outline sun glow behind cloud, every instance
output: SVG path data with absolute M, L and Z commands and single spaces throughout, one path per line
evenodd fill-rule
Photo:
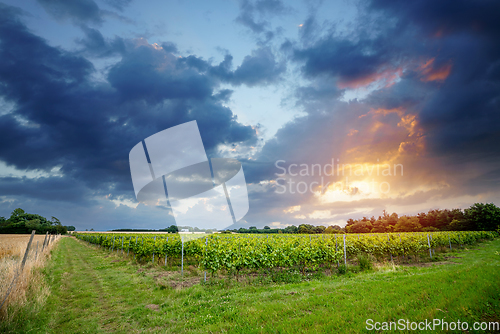
M 445 184 L 438 185 L 430 177 L 427 181 L 418 183 L 425 178 L 425 170 L 414 171 L 414 159 L 426 156 L 424 137 L 415 110 L 405 106 L 400 106 L 391 109 L 383 108 L 371 108 L 357 115 L 353 114 L 345 124 L 349 125 L 346 130 L 340 155 L 334 159 L 336 164 L 334 172 L 330 177 L 324 176 L 324 183 L 328 183 L 327 188 L 316 187 L 312 198 L 301 203 L 300 211 L 295 212 L 294 218 L 303 222 L 310 220 L 318 221 L 322 223 L 327 220 L 332 221 L 341 217 L 324 208 L 344 202 L 348 207 L 359 205 L 363 206 L 366 213 L 368 203 L 378 203 L 405 200 L 421 193 L 428 193 L 438 190 L 447 189 Z M 431 163 L 426 167 L 433 168 Z

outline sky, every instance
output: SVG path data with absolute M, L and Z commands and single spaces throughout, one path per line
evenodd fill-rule
M 500 27 L 498 1 L 423 1 L 404 2 L 393 0 L 327 1 L 235 0 L 208 1 L 60 0 L 28 0 L 0 2 L 0 216 L 8 217 L 15 208 L 57 219 L 78 229 L 106 230 L 120 228 L 164 228 L 175 223 L 170 206 L 138 203 L 133 189 L 129 165 L 129 151 L 141 140 L 167 128 L 196 120 L 208 158 L 237 158 L 242 164 L 248 189 L 249 211 L 245 217 L 229 228 L 301 225 L 345 225 L 347 219 L 382 215 L 383 210 L 407 215 L 439 208 L 465 208 L 477 202 L 500 204 Z

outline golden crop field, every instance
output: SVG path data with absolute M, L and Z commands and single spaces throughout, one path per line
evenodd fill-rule
M 5 317 L 9 317 L 13 316 L 13 312 L 8 312 L 10 304 L 22 304 L 26 299 L 26 293 L 30 286 L 37 285 L 41 287 L 40 273 L 35 269 L 42 266 L 50 253 L 49 251 L 56 242 L 51 242 L 42 253 L 42 246 L 46 235 L 35 235 L 33 239 L 24 269 L 17 278 L 7 299 L 0 312 L 0 316 Z M 18 272 L 30 238 L 30 234 L 0 234 L 0 304 L 3 302 L 7 292 L 14 278 Z
M 0 259 L 3 259 L 5 257 L 9 257 L 18 258 L 23 256 L 28 242 L 31 234 L 0 234 Z M 45 237 L 45 235 L 35 235 L 33 241 L 32 248 L 36 249 L 36 245 L 38 241 L 39 249 L 42 245 Z

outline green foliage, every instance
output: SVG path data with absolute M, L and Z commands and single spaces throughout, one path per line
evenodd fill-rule
M 296 231 L 300 234 L 318 234 L 325 233 L 326 228 L 325 227 L 321 225 L 319 226 L 315 226 L 308 224 L 301 224 L 300 226 L 299 224 L 298 231 Z
M 281 232 L 281 234 L 283 230 L 279 229 L 272 229 L 268 226 L 266 226 L 262 229 L 258 229 L 254 226 L 247 228 L 242 228 L 230 230 L 226 230 L 226 232 L 244 233 L 247 234 L 247 233 L 254 234 L 276 234 Z M 221 233 L 223 232 L 225 231 L 221 231 Z
M 476 203 L 469 208 L 465 210 L 465 217 L 479 230 L 497 230 L 500 226 L 500 208 L 496 206 L 492 203 L 486 204 L 480 203 Z
M 175 233 L 179 232 L 179 230 L 177 226 L 176 225 L 172 225 L 164 231 L 171 233 Z
M 287 233 L 298 233 L 298 227 L 297 227 L 293 225 L 289 226 L 285 228 L 284 227 L 284 232 Z
M 398 219 L 398 221 L 394 227 L 394 232 L 414 232 L 421 231 L 422 226 L 421 226 L 419 222 L 418 217 L 410 217 L 404 216 Z
M 324 233 L 331 234 L 340 234 L 344 233 L 344 232 L 340 226 L 336 225 L 330 225 L 330 226 L 326 228 Z
M 25 214 L 25 211 L 24 210 L 20 208 L 16 208 L 16 210 L 15 208 L 11 214 L 11 219 L 14 219 L 21 216 Z
M 357 259 L 360 270 L 370 270 L 373 268 L 373 264 L 370 258 L 367 254 L 358 254 L 357 257 Z
M 436 209 L 430 210 L 426 213 L 420 213 L 414 216 L 404 216 L 400 217 L 395 213 L 389 215 L 384 211 L 383 216 L 369 218 L 365 217 L 358 220 L 349 219 L 345 228 L 348 233 L 380 233 L 403 232 L 424 232 L 443 231 L 486 230 L 493 231 L 500 228 L 500 208 L 496 206 L 492 203 L 488 204 L 476 203 L 469 208 L 464 210 L 459 209 L 447 210 L 449 209 L 439 210 Z
M 231 273 L 237 273 L 244 268 L 253 270 L 279 268 L 294 268 L 303 271 L 307 268 L 314 269 L 321 265 L 332 265 L 340 262 L 344 257 L 343 236 L 334 235 L 308 235 L 310 236 L 281 234 L 257 235 L 214 234 L 192 240 L 184 240 L 184 254 L 196 258 L 202 268 L 214 273 L 221 270 Z M 141 259 L 150 260 L 154 254 L 158 257 L 181 257 L 181 248 L 182 244 L 180 235 L 128 234 L 88 233 L 77 233 L 76 238 L 114 250 L 121 249 L 123 243 L 124 253 L 129 251 Z M 346 256 L 354 257 L 359 255 L 369 257 L 392 256 L 415 254 L 428 251 L 428 233 L 400 233 L 398 234 L 346 235 Z M 491 239 L 499 235 L 495 232 L 481 231 L 463 231 L 459 232 L 437 232 L 429 234 L 432 248 L 441 247 L 449 247 L 450 242 L 453 245 L 471 245 L 482 239 Z
M 27 221 L 25 224 L 26 227 L 31 230 L 40 230 L 41 228 L 40 219 L 32 219 L 34 220 Z
M 348 266 L 345 264 L 340 264 L 338 267 L 338 273 L 341 275 L 343 275 L 347 273 L 348 271 Z
M 61 224 L 58 218 L 53 217 L 50 221 L 40 215 L 27 213 L 20 208 L 16 208 L 11 214 L 10 218 L 6 220 L 4 219 L 0 221 L 0 234 L 22 234 L 31 233 L 32 230 L 36 230 L 36 233 L 43 234 L 47 232 L 51 234 L 67 234 L 67 228 Z

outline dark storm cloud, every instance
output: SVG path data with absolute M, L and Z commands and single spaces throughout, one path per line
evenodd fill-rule
M 84 196 L 95 196 L 101 193 L 132 198 L 133 194 L 128 163 L 128 153 L 132 147 L 146 137 L 166 128 L 192 120 L 197 120 L 205 147 L 212 155 L 217 145 L 239 143 L 252 144 L 256 139 L 255 130 L 251 127 L 240 124 L 231 110 L 223 106 L 221 102 L 227 99 L 231 91 L 225 90 L 215 94 L 219 82 L 208 73 L 202 73 L 184 63 L 170 52 L 157 46 L 150 45 L 144 40 L 126 40 L 123 44 L 104 39 L 97 30 L 87 29 L 86 51 L 102 55 L 121 55 L 121 60 L 111 66 L 106 82 L 96 82 L 91 79 L 95 71 L 91 62 L 77 54 L 49 46 L 44 40 L 28 31 L 17 15 L 18 11 L 10 7 L 3 7 L 0 13 L 0 96 L 14 108 L 0 116 L 0 159 L 6 163 L 21 170 L 34 169 L 49 171 L 57 165 L 64 176 L 51 180 L 56 186 L 41 180 L 21 179 L 17 181 L 26 196 L 30 196 L 30 187 L 40 186 L 35 195 L 51 189 L 64 189 L 78 191 Z M 5 187 L 1 194 L 13 194 L 15 179 L 2 180 Z M 93 191 L 82 192 L 74 186 L 76 181 Z M 82 197 L 66 196 L 70 200 L 78 200 Z
M 58 143 L 46 127 L 50 127 L 70 121 L 73 116 L 79 116 L 58 114 L 58 109 L 53 107 L 58 101 L 53 98 L 61 92 L 82 84 L 93 69 L 92 64 L 84 59 L 61 51 L 48 45 L 40 38 L 31 34 L 19 21 L 10 8 L 4 8 L 0 13 L 2 17 L 0 25 L 0 38 L 2 43 L 0 49 L 0 79 L 2 83 L 0 93 L 7 102 L 15 103 L 18 109 L 14 112 L 2 115 L 0 124 L 3 128 L 0 133 L 1 139 L 0 153 L 5 161 L 12 164 L 15 159 L 17 166 L 23 169 L 28 168 L 48 168 L 47 160 L 57 157 L 58 153 L 53 152 L 52 147 L 57 147 Z M 31 147 L 28 153 L 23 147 Z M 36 58 L 30 56 L 37 54 Z
M 467 0 L 457 1 L 451 0 L 435 1 L 429 0 L 409 2 L 402 2 L 395 0 L 372 0 L 368 2 L 370 8 L 384 11 L 387 16 L 394 16 L 398 18 L 400 26 L 405 26 L 412 23 L 423 29 L 423 31 L 429 34 L 443 34 L 461 32 L 476 32 L 480 34 L 488 34 L 498 35 L 500 32 L 500 26 L 498 20 L 498 14 L 500 11 L 500 2 L 493 0 L 475 1 Z
M 83 184 L 74 179 L 71 187 L 68 187 L 68 180 L 60 177 L 41 177 L 32 179 L 24 177 L 20 178 L 14 177 L 2 177 L 0 180 L 0 193 L 4 196 L 26 196 L 28 193 L 30 198 L 42 200 L 69 202 L 78 202 L 81 204 L 89 204 L 89 189 Z
M 385 44 L 374 41 L 368 40 L 364 43 L 358 43 L 357 41 L 341 40 L 336 39 L 331 36 L 323 40 L 308 48 L 295 50 L 295 59 L 299 61 L 304 60 L 305 62 L 303 69 L 304 73 L 309 76 L 316 76 L 320 74 L 326 74 L 350 78 L 358 78 L 374 72 L 382 65 L 387 63 L 389 59 L 389 55 L 385 50 Z M 369 49 L 373 52 L 363 52 L 364 49 Z
M 354 33 L 346 35 L 340 35 L 336 33 L 334 27 L 320 29 L 315 22 L 315 18 L 310 17 L 301 29 L 301 44 L 283 45 L 291 54 L 291 59 L 301 65 L 302 73 L 309 78 L 315 78 L 319 76 L 328 76 L 344 82 L 359 80 L 376 74 L 387 69 L 394 69 L 400 66 L 413 55 L 422 52 L 420 45 L 409 42 L 414 36 L 413 31 L 402 31 L 391 25 L 382 26 L 377 21 L 377 30 L 366 24 L 360 24 Z
M 126 41 L 120 37 L 116 37 L 110 40 L 104 37 L 99 30 L 85 26 L 81 26 L 82 30 L 83 30 L 86 37 L 75 40 L 83 48 L 82 51 L 84 54 L 97 57 L 109 57 L 117 55 L 123 55 L 126 51 Z
M 395 1 L 375 0 L 370 3 L 371 7 L 383 12 L 388 16 L 392 15 L 398 18 L 400 27 L 419 29 L 422 38 L 429 40 L 429 44 L 439 45 L 439 50 L 436 56 L 436 62 L 441 61 L 441 66 L 447 63 L 451 65 L 451 74 L 442 84 L 429 84 L 430 97 L 419 115 L 422 124 L 427 131 L 428 144 L 431 151 L 438 155 L 447 157 L 456 161 L 485 159 L 485 163 L 491 163 L 491 158 L 500 156 L 499 140 L 500 136 L 497 125 L 500 120 L 500 39 L 500 22 L 497 15 L 500 11 L 500 1 L 423 1 L 405 4 Z M 435 68 L 439 68 L 440 64 L 436 64 Z
M 177 57 L 170 53 L 161 52 L 149 46 L 144 45 L 136 48 L 131 52 L 124 56 L 122 60 L 114 66 L 109 72 L 108 79 L 111 85 L 116 88 L 122 97 L 128 100 L 132 100 L 143 99 L 154 104 L 166 99 L 204 99 L 211 96 L 213 88 L 213 83 L 210 78 L 200 73 L 196 70 L 181 66 L 177 66 Z

